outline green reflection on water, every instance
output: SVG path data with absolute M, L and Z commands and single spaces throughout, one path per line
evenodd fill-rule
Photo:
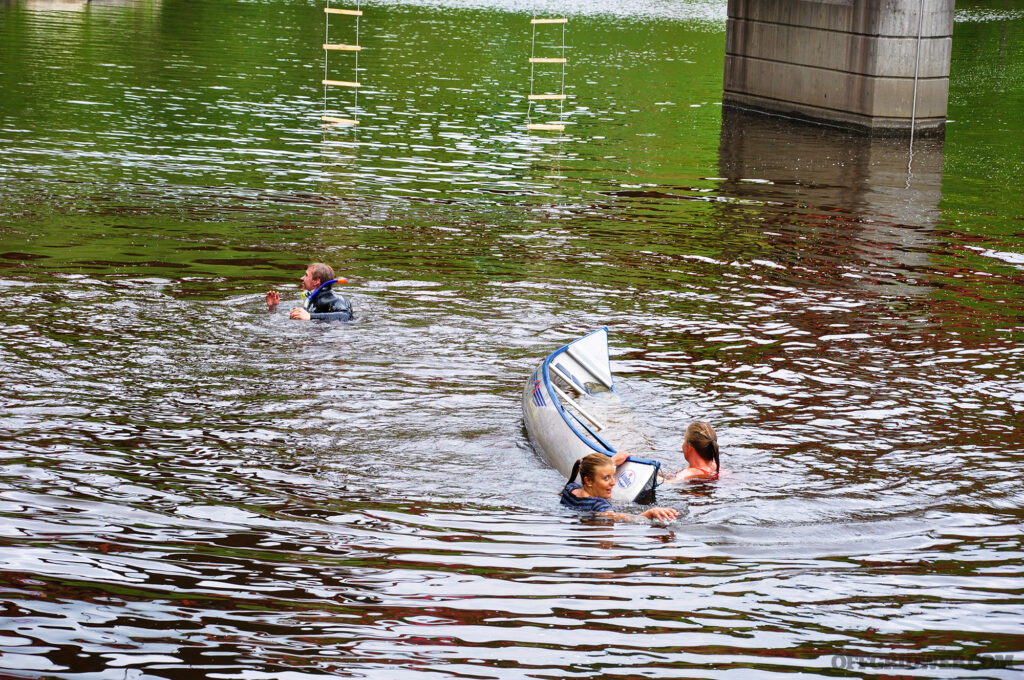
M 412 270 L 428 281 L 479 277 L 603 280 L 611 267 L 624 285 L 678 284 L 677 272 L 651 273 L 684 254 L 723 259 L 771 254 L 763 232 L 777 221 L 800 223 L 823 207 L 842 210 L 849 220 L 892 218 L 892 204 L 864 193 L 880 175 L 857 170 L 829 196 L 806 189 L 822 175 L 787 184 L 771 173 L 721 179 L 730 137 L 744 132 L 744 123 L 723 133 L 720 100 L 725 25 L 681 18 L 571 16 L 568 31 L 568 136 L 525 133 L 530 16 L 496 9 L 368 5 L 361 26 L 360 129 L 321 129 L 323 12 L 316 2 L 82 4 L 69 12 L 28 0 L 0 6 L 0 154 L 0 246 L 13 273 L 72 271 L 169 277 L 222 277 L 225 291 L 321 256 L 368 275 L 400 277 Z M 1023 117 L 1022 18 L 1013 15 L 957 22 L 954 46 L 948 135 L 926 170 L 934 175 L 939 213 L 914 208 L 925 226 L 985 237 L 984 248 L 1002 254 L 1022 251 L 1020 191 L 1009 191 L 1024 167 L 1021 145 L 1011 140 Z M 1013 277 L 1014 263 L 971 254 L 971 266 Z M 884 192 L 899 192 L 899 159 L 886 161 Z M 737 189 L 740 178 L 769 182 L 764 193 Z M 345 109 L 349 94 L 331 92 L 330 110 Z M 874 156 L 858 157 L 854 142 L 852 162 L 872 166 Z M 800 165 L 801 158 L 781 156 L 779 167 Z M 346 63 L 340 56 L 332 65 L 343 78 Z M 767 143 L 760 157 L 782 153 Z M 930 255 L 943 268 L 950 255 Z M 424 253 L 409 256 L 411 242 Z
M 942 205 L 945 220 L 959 231 L 1013 238 L 1008 243 L 1018 252 L 1024 252 L 1024 195 L 1020 190 L 1024 173 L 1024 144 L 1020 143 L 1024 127 L 1024 18 L 1016 2 L 959 3 L 957 8 L 976 20 L 956 22 L 954 32 L 950 87 L 945 173 Z M 1003 10 L 1013 10 L 1007 15 Z

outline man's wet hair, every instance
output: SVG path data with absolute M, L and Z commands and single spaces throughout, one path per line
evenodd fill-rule
M 318 280 L 322 283 L 335 279 L 335 276 L 333 268 L 326 264 L 322 263 L 314 263 L 310 265 L 312 268 L 311 274 L 312 278 Z

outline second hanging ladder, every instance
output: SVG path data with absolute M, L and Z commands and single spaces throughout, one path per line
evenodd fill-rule
M 534 130 L 563 131 L 565 127 L 564 119 L 565 85 L 565 72 L 567 60 L 565 56 L 565 30 L 567 22 L 567 18 L 533 18 L 531 22 L 532 30 L 530 64 L 530 92 L 528 100 L 527 130 Z M 538 25 L 561 25 L 561 39 L 559 44 L 560 56 L 556 57 L 540 57 L 536 56 L 537 32 Z M 560 64 L 561 72 L 548 73 L 549 79 L 552 75 L 556 76 L 560 75 L 558 92 L 534 93 L 535 71 L 538 64 Z M 535 102 L 549 100 L 558 101 L 558 120 L 541 123 L 532 123 Z
M 325 42 L 323 46 L 325 52 L 324 63 L 324 76 L 322 83 L 324 87 L 324 114 L 321 118 L 325 126 L 336 125 L 358 125 L 358 89 L 361 85 L 359 79 L 358 55 L 362 48 L 359 44 L 359 22 L 362 12 L 357 2 L 357 9 L 332 8 L 329 0 L 325 11 Z M 352 111 L 353 118 L 344 118 L 328 114 L 328 87 L 339 87 L 352 88 L 354 95 Z M 328 79 L 328 55 L 332 52 L 346 52 L 354 54 L 354 80 L 348 81 Z M 354 44 L 330 43 L 330 15 L 347 15 L 355 18 L 354 35 L 355 39 Z

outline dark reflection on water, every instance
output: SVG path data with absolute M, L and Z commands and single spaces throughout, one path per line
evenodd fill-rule
M 689 3 L 574 15 L 573 134 L 554 140 L 522 132 L 523 28 L 532 8 L 491 4 L 477 9 L 397 6 L 366 26 L 367 54 L 367 125 L 356 134 L 318 129 L 317 47 L 320 7 L 279 3 L 132 3 L 58 12 L 44 2 L 0 4 L 0 409 L 0 676 L 27 678 L 441 678 L 874 676 L 836 655 L 922 655 L 962 664 L 988 654 L 1024 655 L 1020 638 L 1022 346 L 1020 197 L 1010 191 L 980 212 L 962 158 L 965 143 L 1017 110 L 995 108 L 937 141 L 873 140 L 720 109 L 721 5 Z M 558 508 L 559 477 L 528 448 L 518 403 L 523 381 L 545 352 L 600 324 L 610 326 L 614 367 L 625 405 L 612 416 L 622 443 L 679 467 L 681 435 L 689 420 L 709 419 L 720 432 L 726 472 L 717 483 L 661 489 L 658 502 L 681 509 L 684 518 L 668 526 L 579 518 Z M 351 325 L 300 324 L 266 311 L 260 293 L 273 286 L 293 299 L 298 275 L 312 258 L 337 264 L 358 315 Z M 1008 667 L 900 670 L 921 677 L 1006 678 L 1020 674 L 1020 661 Z M 1017 162 L 1010 140 L 991 137 L 1004 173 Z M 991 28 L 1021 35 L 1018 17 Z

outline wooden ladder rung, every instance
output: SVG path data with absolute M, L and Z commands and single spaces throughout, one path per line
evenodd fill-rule
M 561 124 L 553 124 L 555 123 L 543 124 L 536 123 L 527 125 L 527 130 L 536 130 L 559 131 L 564 131 L 565 126 Z
M 540 19 L 532 19 L 530 24 L 562 24 L 567 23 L 567 18 L 544 18 Z
M 568 59 L 564 58 L 542 57 L 533 57 L 529 59 L 529 63 L 566 63 Z
M 564 94 L 532 94 L 528 96 L 528 100 L 565 100 L 568 96 Z
M 353 119 L 348 119 L 329 116 L 324 115 L 321 118 L 322 121 L 328 124 L 335 125 L 351 125 L 353 126 L 358 125 L 358 121 Z
M 361 51 L 361 46 L 354 45 L 336 44 L 323 44 L 323 48 L 326 50 L 356 51 Z
M 335 14 L 356 16 L 360 16 L 364 13 L 360 10 L 341 9 L 333 8 L 325 8 L 324 11 L 328 14 Z
M 321 81 L 323 85 L 331 86 L 348 87 L 361 87 L 360 82 L 329 80 L 325 79 Z

